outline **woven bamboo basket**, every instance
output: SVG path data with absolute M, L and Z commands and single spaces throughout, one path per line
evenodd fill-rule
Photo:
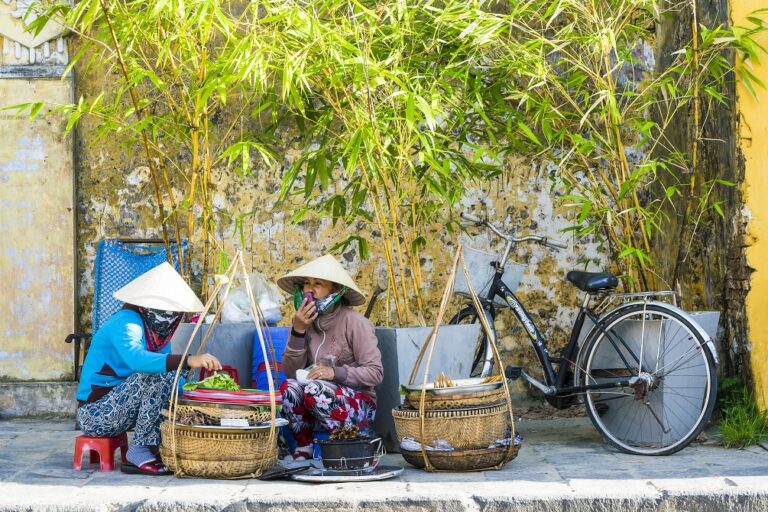
M 437 451 L 427 451 L 426 455 L 432 465 L 436 469 L 446 471 L 480 471 L 493 469 L 510 461 L 516 457 L 519 451 L 519 446 L 514 446 L 511 451 L 506 447 L 478 449 L 471 450 Z M 425 468 L 425 462 L 421 451 L 409 451 L 401 450 L 401 454 L 408 463 L 418 468 Z
M 422 439 L 420 427 L 421 418 L 418 410 L 396 408 L 392 410 L 398 441 L 402 441 L 404 437 L 410 437 L 422 443 L 431 444 L 437 439 L 443 439 L 447 441 L 456 449 L 473 449 L 486 447 L 498 439 L 504 438 L 506 434 L 509 414 L 505 404 L 491 406 L 462 409 L 433 410 L 424 412 L 424 439 Z
M 476 393 L 472 396 L 438 396 L 427 392 L 427 381 L 438 332 L 448 304 L 456 277 L 457 269 L 460 261 L 476 311 L 482 311 L 482 306 L 469 277 L 469 273 L 459 244 L 454 259 L 451 273 L 445 288 L 433 329 L 421 348 L 414 364 L 408 384 L 414 386 L 422 360 L 426 356 L 421 382 L 420 390 L 407 396 L 407 401 L 415 410 L 402 407 L 392 410 L 397 436 L 401 444 L 404 437 L 411 437 L 422 444 L 422 449 L 416 452 L 420 457 L 422 467 L 428 471 L 446 471 L 499 469 L 515 455 L 518 449 L 512 446 L 487 452 L 489 445 L 510 435 L 514 438 L 514 420 L 507 382 L 501 371 L 502 363 L 496 344 L 495 334 L 491 329 L 484 315 L 478 316 L 490 344 L 498 379 L 503 385 L 494 393 Z M 456 449 L 451 455 L 441 458 L 432 451 L 427 451 L 426 446 L 434 443 L 438 439 L 444 439 Z M 440 466 L 432 463 L 433 456 L 439 458 Z M 436 380 L 432 386 L 439 387 Z M 498 399 L 503 402 L 494 404 Z M 451 457 L 450 461 L 442 460 Z
M 505 392 L 503 388 L 500 389 L 476 393 L 449 395 L 436 395 L 429 393 L 425 394 L 425 409 L 430 410 L 453 409 L 481 406 L 496 405 L 505 400 Z M 410 391 L 405 396 L 405 404 L 414 409 L 418 409 L 421 396 L 421 391 Z
M 198 413 L 202 414 L 208 424 L 214 425 L 219 424 L 221 419 L 247 419 L 250 426 L 270 420 L 269 406 L 257 408 L 236 404 L 210 404 L 204 403 L 198 404 L 194 404 L 189 401 L 180 402 L 176 409 L 176 414 L 177 420 L 188 414 L 194 413 Z
M 232 479 L 239 478 L 258 478 L 264 470 L 276 463 L 278 456 L 276 436 L 270 436 L 269 429 L 257 430 L 253 431 L 191 427 L 176 425 L 174 430 L 176 443 L 175 458 L 171 445 L 171 424 L 166 421 L 161 424 L 161 456 L 165 465 L 179 476 Z
M 274 348 L 267 331 L 266 337 L 262 328 L 268 324 L 251 291 L 248 274 L 241 251 L 238 251 L 224 274 L 225 279 L 218 280 L 182 353 L 182 361 L 186 358 L 202 322 L 222 288 L 224 293 L 211 323 L 197 350 L 200 354 L 214 331 L 222 312 L 221 305 L 225 302 L 238 271 L 243 278 L 263 358 L 267 363 L 268 389 L 271 397 L 269 406 L 259 410 L 253 409 L 248 412 L 253 420 L 270 421 L 270 426 L 266 428 L 226 428 L 214 426 L 189 426 L 176 423 L 181 407 L 199 409 L 191 412 L 217 416 L 220 420 L 227 409 L 236 410 L 234 417 L 242 417 L 244 411 L 236 407 L 205 406 L 201 404 L 180 403 L 178 383 L 183 365 L 180 361 L 171 390 L 167 414 L 169 419 L 161 423 L 161 440 L 160 453 L 164 464 L 178 476 L 189 476 L 227 479 L 259 477 L 267 468 L 275 464 L 278 458 L 276 422 L 278 407 L 274 394 L 275 390 L 269 360 L 275 361 Z M 263 416 L 264 409 L 268 409 L 268 414 Z

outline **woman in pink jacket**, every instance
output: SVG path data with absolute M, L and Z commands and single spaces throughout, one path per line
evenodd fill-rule
M 278 280 L 278 285 L 285 291 L 293 295 L 296 308 L 291 330 L 282 360 L 282 366 L 287 379 L 281 386 L 283 397 L 283 412 L 297 441 L 296 451 L 289 458 L 293 460 L 308 459 L 312 457 L 313 430 L 331 431 L 342 426 L 357 425 L 361 430 L 370 428 L 376 413 L 376 398 L 374 387 L 382 381 L 383 369 L 373 325 L 361 314 L 349 307 L 365 303 L 365 297 L 336 259 L 329 254 L 304 265 Z

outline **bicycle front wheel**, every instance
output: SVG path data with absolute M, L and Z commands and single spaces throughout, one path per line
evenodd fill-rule
M 608 442 L 627 453 L 647 455 L 668 455 L 685 447 L 700 433 L 710 418 L 715 402 L 717 376 L 714 362 L 705 340 L 690 321 L 673 309 L 660 304 L 636 304 L 622 309 L 607 317 L 587 342 L 582 374 L 586 385 L 600 384 L 608 386 L 613 382 L 631 380 L 631 385 L 589 390 L 585 392 L 585 404 L 589 417 Z

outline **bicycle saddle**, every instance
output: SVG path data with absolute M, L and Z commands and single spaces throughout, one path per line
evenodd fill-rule
M 616 288 L 619 283 L 618 278 L 609 273 L 600 272 L 596 273 L 592 272 L 571 271 L 566 276 L 567 280 L 574 284 L 579 289 L 586 292 L 594 292 L 602 290 L 611 290 Z

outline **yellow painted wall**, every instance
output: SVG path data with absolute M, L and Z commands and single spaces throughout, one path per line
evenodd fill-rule
M 61 118 L 38 118 L 33 124 L 26 118 L 15 118 L 11 111 L 0 112 L 0 305 L 0 379 L 23 380 L 59 380 L 71 374 L 72 362 L 71 347 L 62 341 L 74 328 L 74 257 L 73 168 L 71 138 L 64 138 L 64 125 Z M 71 80 L 12 79 L 3 77 L 0 81 L 0 107 L 25 102 L 44 101 L 59 105 L 72 100 Z
M 768 91 L 760 90 L 756 100 L 742 84 L 737 84 L 739 116 L 740 144 L 745 163 L 745 180 L 744 189 L 749 218 L 748 232 L 751 243 L 747 250 L 748 264 L 755 270 L 752 275 L 751 290 L 747 298 L 747 310 L 750 342 L 752 346 L 751 357 L 752 370 L 755 381 L 757 398 L 763 409 L 768 409 L 768 324 L 765 320 L 768 312 L 768 202 L 765 197 L 768 192 Z M 735 0 L 731 3 L 732 19 L 735 25 L 745 24 L 744 19 L 750 12 L 765 7 L 765 0 Z M 752 69 L 764 83 L 768 83 L 768 65 L 763 64 Z M 760 39 L 763 46 L 768 45 L 768 35 L 764 34 Z

